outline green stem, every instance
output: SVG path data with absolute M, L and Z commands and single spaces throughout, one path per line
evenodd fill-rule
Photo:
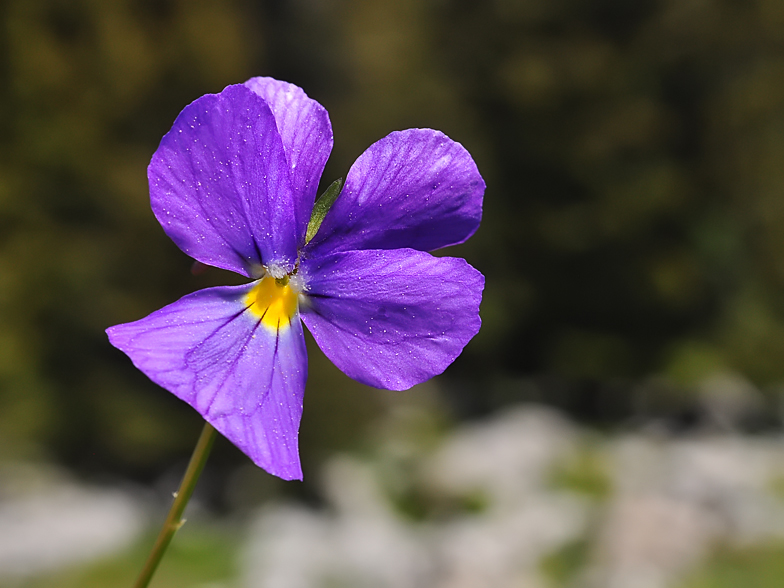
M 204 467 L 216 436 L 216 430 L 206 421 L 202 432 L 194 450 L 178 491 L 174 495 L 175 499 L 148 559 L 133 588 L 146 588 L 163 556 L 175 533 L 186 522 L 181 517 L 192 494 L 199 477 Z

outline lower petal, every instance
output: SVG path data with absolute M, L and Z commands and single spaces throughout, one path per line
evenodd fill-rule
M 242 286 L 213 288 L 190 294 L 136 322 L 118 325 L 107 330 L 111 343 L 130 357 L 134 364 L 152 380 L 192 406 L 211 424 L 266 471 L 285 479 L 302 479 L 297 442 L 307 370 L 307 360 L 301 323 L 295 315 L 290 320 L 271 325 L 261 319 L 250 307 L 248 296 L 256 284 Z
M 484 280 L 481 274 L 462 259 L 439 257 L 411 249 L 351 251 L 339 253 L 302 263 L 307 277 L 307 304 L 302 306 L 301 317 L 322 350 L 344 373 L 361 382 L 375 387 L 398 390 L 406 389 L 444 371 L 480 328 L 479 307 Z

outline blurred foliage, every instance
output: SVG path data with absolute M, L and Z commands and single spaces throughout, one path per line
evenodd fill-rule
M 687 385 L 718 369 L 741 372 L 759 384 L 775 384 L 784 374 L 784 5 L 778 0 L 640 0 L 390 0 L 367 2 L 356 0 L 7 0 L 0 8 L 0 455 L 45 453 L 88 471 L 111 468 L 142 477 L 153 476 L 192 445 L 201 424 L 194 413 L 147 381 L 105 340 L 104 327 L 139 318 L 192 290 L 237 279 L 215 270 L 193 278 L 189 261 L 163 234 L 148 207 L 145 166 L 180 109 L 196 97 L 255 75 L 270 75 L 297 83 L 329 109 L 337 142 L 321 188 L 345 173 L 366 146 L 395 129 L 433 126 L 464 144 L 475 157 L 488 185 L 483 226 L 475 238 L 454 251 L 487 274 L 482 331 L 445 377 L 469 407 L 487 408 L 487 384 L 527 374 L 549 374 L 568 381 L 608 381 L 660 374 Z M 303 425 L 304 454 L 315 456 L 356 442 L 385 400 L 334 370 L 310 342 L 311 377 Z M 217 446 L 221 464 L 240 459 L 230 446 Z
M 167 551 L 167 555 L 156 572 L 154 586 L 161 588 L 193 588 L 209 586 L 225 586 L 235 579 L 238 572 L 237 554 L 240 542 L 236 532 L 211 525 L 189 523 L 185 525 Z M 154 535 L 146 535 L 132 547 L 117 555 L 91 564 L 78 566 L 71 570 L 48 574 L 28 581 L 23 585 L 29 588 L 112 588 L 132 585 L 149 553 L 150 546 L 154 539 Z M 9 587 L 17 588 L 20 584 L 12 582 Z
M 576 453 L 557 465 L 551 473 L 550 482 L 554 490 L 564 490 L 574 492 L 596 501 L 606 500 L 612 492 L 612 481 L 610 475 L 610 466 L 606 461 L 606 457 L 587 439 L 580 447 Z
M 724 549 L 715 554 L 704 566 L 701 570 L 694 573 L 682 584 L 680 588 L 734 588 L 740 586 L 748 588 L 774 588 L 782 585 L 784 579 L 784 545 L 775 543 L 768 545 L 751 547 L 744 549 Z
M 541 571 L 552 587 L 569 586 L 574 585 L 580 573 L 589 561 L 591 546 L 590 542 L 583 538 L 568 543 L 553 553 L 544 557 L 540 564 Z

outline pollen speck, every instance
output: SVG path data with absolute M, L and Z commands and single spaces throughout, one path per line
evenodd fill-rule
M 273 331 L 288 327 L 292 318 L 297 311 L 298 292 L 292 288 L 289 280 L 277 279 L 268 274 L 246 295 L 245 302 L 251 312 L 259 318 L 265 327 Z

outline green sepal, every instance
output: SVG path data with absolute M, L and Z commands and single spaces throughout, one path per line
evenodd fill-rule
M 339 178 L 333 182 L 315 203 L 310 220 L 308 224 L 305 243 L 307 244 L 317 233 L 327 213 L 336 200 L 341 190 L 343 183 L 343 179 Z

